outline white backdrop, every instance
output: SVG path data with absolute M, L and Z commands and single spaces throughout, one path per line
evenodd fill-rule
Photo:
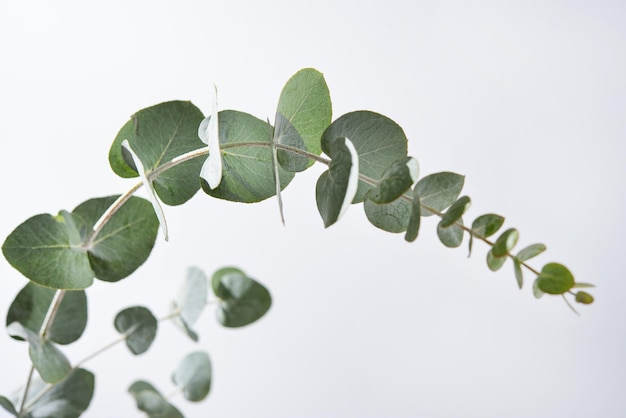
M 348 111 L 366 109 L 385 114 L 403 126 L 423 175 L 443 170 L 466 174 L 465 193 L 474 199 L 467 220 L 489 211 L 507 216 L 507 226 L 520 229 L 520 247 L 542 241 L 549 248 L 533 265 L 557 260 L 568 266 L 579 281 L 596 283 L 596 303 L 574 315 L 558 297 L 533 298 L 529 283 L 519 292 L 510 265 L 493 274 L 483 262 L 487 248 L 479 243 L 468 260 L 466 248 L 451 250 L 437 242 L 434 219 L 424 221 L 418 242 L 406 245 L 402 237 L 378 231 L 367 222 L 360 206 L 353 206 L 339 223 L 325 231 L 315 207 L 314 186 L 322 166 L 300 174 L 284 194 L 287 228 L 281 226 L 275 200 L 249 206 L 218 201 L 200 192 L 188 205 L 166 209 L 171 242 L 158 241 L 151 258 L 135 274 L 119 284 L 97 283 L 88 290 L 90 320 L 85 337 L 65 350 L 73 362 L 117 337 L 111 321 L 120 309 L 139 303 L 162 317 L 188 266 L 195 265 L 210 273 L 224 265 L 236 265 L 268 286 L 275 301 L 267 316 L 254 325 L 236 331 L 219 328 L 209 310 L 197 326 L 201 339 L 195 345 L 170 324 L 164 323 L 150 352 L 135 358 L 121 345 L 85 365 L 96 374 L 96 395 L 85 417 L 140 417 L 126 389 L 135 378 L 148 379 L 165 393 L 173 391 L 170 374 L 184 354 L 199 349 L 208 351 L 214 366 L 214 383 L 208 400 L 192 405 L 179 396 L 172 400 L 188 417 L 621 417 L 626 415 L 625 307 L 626 289 L 623 278 L 625 111 L 626 6 L 620 1 L 292 1 L 161 1 L 53 2 L 0 0 L 0 171 L 3 196 L 0 236 L 4 237 L 31 215 L 69 210 L 88 198 L 120 193 L 135 183 L 117 178 L 108 167 L 107 151 L 120 126 L 137 110 L 170 99 L 190 100 L 207 112 L 212 82 L 218 86 L 220 109 L 240 109 L 263 119 L 273 116 L 282 85 L 300 68 L 313 66 L 324 73 L 331 92 L 335 118 Z M 29 364 L 26 346 L 0 335 L 0 394 L 8 395 L 25 381 Z M 2 317 L 26 280 L 3 259 L 0 263 L 0 305 Z

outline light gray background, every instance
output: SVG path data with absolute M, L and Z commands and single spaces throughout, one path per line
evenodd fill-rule
M 122 308 L 140 303 L 163 317 L 187 267 L 194 264 L 209 273 L 224 265 L 237 265 L 270 287 L 275 303 L 263 321 L 236 331 L 219 328 L 208 310 L 197 326 L 202 339 L 195 345 L 169 323 L 162 324 L 154 348 L 136 359 L 121 345 L 84 366 L 97 374 L 96 395 L 86 417 L 140 417 L 126 389 L 135 378 L 146 378 L 167 394 L 173 390 L 170 373 L 186 352 L 208 350 L 214 366 L 214 385 L 207 401 L 192 405 L 179 396 L 173 400 L 188 417 L 621 417 L 626 415 L 624 240 L 625 75 L 626 7 L 619 1 L 205 1 L 17 2 L 2 0 L 0 4 L 0 175 L 2 187 L 1 239 L 29 216 L 73 208 L 88 198 L 120 193 L 135 183 L 117 178 L 108 167 L 107 151 L 120 126 L 137 110 L 170 99 L 190 100 L 207 112 L 212 83 L 218 85 L 220 109 L 236 108 L 261 118 L 272 117 L 282 85 L 300 68 L 313 66 L 324 73 L 331 92 L 335 118 L 348 111 L 366 109 L 385 114 L 403 126 L 423 174 L 447 170 L 467 175 L 465 192 L 474 199 L 467 220 L 489 211 L 503 214 L 521 232 L 520 247 L 542 241 L 549 250 L 532 264 L 539 268 L 550 260 L 565 263 L 580 281 L 596 283 L 596 303 L 574 315 L 558 296 L 534 300 L 528 273 L 525 289 L 518 291 L 510 264 L 495 274 L 483 263 L 487 247 L 479 243 L 468 260 L 466 248 L 451 250 L 438 243 L 432 218 L 423 223 L 420 238 L 413 245 L 369 225 L 360 206 L 353 206 L 338 224 L 325 230 L 314 205 L 314 184 L 323 166 L 302 173 L 284 193 L 287 227 L 281 227 L 275 199 L 251 206 L 218 201 L 200 193 L 185 206 L 166 209 L 171 238 L 168 244 L 159 239 L 150 260 L 132 276 L 117 285 L 98 283 L 88 290 L 91 317 L 85 337 L 65 350 L 74 362 L 116 337 L 111 318 Z M 8 395 L 25 380 L 29 366 L 26 345 L 1 336 L 0 393 Z M 3 315 L 26 280 L 3 259 L 0 263 L 0 307 Z

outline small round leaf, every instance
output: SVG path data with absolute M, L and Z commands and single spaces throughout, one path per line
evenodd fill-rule
M 156 335 L 157 329 L 157 321 L 153 314 L 145 307 L 138 306 L 125 309 L 117 314 L 114 321 L 114 325 L 117 331 L 127 336 L 125 342 L 130 351 L 136 355 L 143 353 L 148 350 Z
M 182 389 L 183 394 L 187 400 L 194 402 L 200 401 L 206 398 L 210 390 L 211 384 L 211 364 L 208 355 L 204 352 L 194 352 L 189 354 L 182 360 L 172 378 L 173 382 Z

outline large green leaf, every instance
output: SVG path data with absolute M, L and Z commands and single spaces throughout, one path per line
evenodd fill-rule
M 232 201 L 250 203 L 258 202 L 273 196 L 276 194 L 272 161 L 272 153 L 270 139 L 272 135 L 272 126 L 266 122 L 245 113 L 229 110 L 219 112 L 219 131 L 222 153 L 223 167 L 222 180 L 218 187 L 211 190 L 205 180 L 201 181 L 203 190 L 211 196 Z M 279 173 L 281 188 L 285 188 L 293 178 L 294 174 L 279 168 Z
M 162 165 L 181 155 L 205 146 L 198 136 L 198 128 L 203 119 L 202 112 L 189 101 L 171 101 L 143 109 L 134 114 L 118 133 L 109 151 L 109 162 L 114 172 L 122 177 L 136 177 L 138 174 L 132 160 L 123 152 L 121 144 L 124 140 L 128 140 L 131 147 L 142 162 L 147 175 Z M 152 180 L 156 191 L 162 202 L 171 205 L 179 205 L 190 199 L 200 188 L 199 175 L 205 158 L 196 158 L 177 165 Z
M 79 368 L 71 371 L 67 378 L 57 383 L 29 408 L 28 412 L 23 418 L 78 418 L 88 408 L 94 393 L 95 381 L 94 375 L 89 371 Z M 27 395 L 27 403 L 34 396 L 45 388 L 45 383 L 39 379 L 35 378 L 32 383 Z
M 462 189 L 464 182 L 464 177 L 458 174 L 449 172 L 442 172 L 429 175 L 421 179 L 416 185 L 416 189 L 420 196 L 422 207 L 422 216 L 432 216 L 434 213 L 425 208 L 433 209 L 438 212 L 441 212 L 454 203 L 458 197 Z
M 356 111 L 342 116 L 336 120 L 327 128 L 322 137 L 322 148 L 326 154 L 324 144 L 340 137 L 348 137 L 353 144 L 359 156 L 359 170 L 361 174 L 370 178 L 375 181 L 381 178 L 384 171 L 396 161 L 407 156 L 407 138 L 401 127 L 392 120 L 382 115 L 368 111 Z M 363 201 L 367 192 L 373 186 L 360 181 L 353 203 L 358 203 Z
M 89 249 L 89 260 L 97 278 L 106 281 L 118 281 L 128 276 L 144 263 L 153 248 L 159 225 L 158 219 L 154 213 L 152 206 L 147 200 L 137 197 L 131 197 L 110 219 L 100 232 Z M 101 216 L 116 200 L 118 196 L 112 196 L 88 200 L 74 209 L 73 214 L 79 215 L 87 223 L 87 230 L 91 230 Z
M 114 321 L 114 325 L 117 331 L 126 335 L 125 343 L 131 352 L 136 355 L 144 353 L 151 345 L 156 335 L 157 329 L 157 321 L 153 314 L 145 307 L 137 306 L 124 309 L 117 314 Z
M 196 267 L 190 267 L 187 271 L 184 283 L 172 305 L 173 313 L 178 313 L 174 318 L 174 323 L 180 327 L 193 341 L 198 341 L 198 336 L 191 328 L 195 323 L 201 314 L 207 304 L 208 284 L 208 279 L 202 270 Z
M 167 401 L 150 383 L 143 381 L 136 381 L 128 389 L 129 393 L 135 398 L 138 409 L 146 413 L 149 418 L 184 418 L 180 411 Z
M 54 321 L 48 331 L 47 336 L 50 340 L 60 344 L 69 344 L 80 338 L 86 326 L 87 320 L 87 301 L 85 291 L 66 291 L 61 302 Z M 55 290 L 39 286 L 30 281 L 18 294 L 9 309 L 6 322 L 7 325 L 17 321 L 35 333 L 39 332 L 55 294 Z
M 29 355 L 34 367 L 45 382 L 52 383 L 58 382 L 65 378 L 71 370 L 71 366 L 68 360 L 62 352 L 50 341 L 41 337 L 38 333 L 31 330 L 23 326 L 18 322 L 13 322 L 7 328 L 7 332 L 12 336 L 17 336 L 28 341 L 29 345 Z
M 84 289 L 92 284 L 94 276 L 88 257 L 87 251 L 79 244 L 74 243 L 77 232 L 75 222 L 69 222 L 65 220 L 73 218 L 66 213 L 55 216 L 47 214 L 35 215 L 18 226 L 6 239 L 2 247 L 3 253 L 8 262 L 30 280 L 42 286 L 59 289 Z
M 322 73 L 310 68 L 306 68 L 299 71 L 288 80 L 281 93 L 277 108 L 277 119 L 275 123 L 279 136 L 285 132 L 282 127 L 288 128 L 290 125 L 298 133 L 308 152 L 319 155 L 321 151 L 320 139 L 324 131 L 331 122 L 332 108 L 329 91 Z M 278 114 L 285 118 L 287 123 L 280 123 Z M 280 160 L 284 158 L 284 153 L 279 153 L 279 160 L 282 166 L 284 161 Z M 309 165 L 313 164 L 312 160 Z
M 346 211 L 353 200 L 358 187 L 358 183 L 359 161 L 354 146 L 348 138 L 337 138 L 325 141 L 324 150 L 332 159 L 328 169 L 319 178 L 316 185 L 316 201 L 319 212 L 324 222 L 325 227 L 328 227 L 336 222 Z
M 220 323 L 227 327 L 240 327 L 251 323 L 262 317 L 269 309 L 271 305 L 271 296 L 268 290 L 262 285 L 253 279 L 248 277 L 244 272 L 236 268 L 231 267 L 228 267 L 217 270 L 212 277 L 212 289 L 216 296 L 221 300 L 217 312 L 217 318 Z
M 193 402 L 197 402 L 206 398 L 210 390 L 211 384 L 211 364 L 208 355 L 204 352 L 194 352 L 187 355 L 180 363 L 172 377 L 173 382 L 181 389 L 186 399 Z
M 572 288 L 575 283 L 574 278 L 570 271 L 563 265 L 556 263 L 547 263 L 542 269 L 536 281 L 537 282 L 537 286 L 542 292 L 550 294 L 563 294 Z

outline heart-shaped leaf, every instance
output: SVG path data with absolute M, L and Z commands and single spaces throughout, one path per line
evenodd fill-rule
M 123 152 L 122 143 L 126 139 L 143 164 L 147 176 L 162 165 L 183 154 L 204 147 L 204 145 L 198 136 L 198 127 L 204 118 L 201 111 L 189 101 L 171 101 L 140 110 L 121 128 L 114 141 L 109 152 L 109 162 L 114 172 L 122 177 L 136 177 L 138 173 L 129 155 Z M 161 201 L 169 205 L 179 205 L 190 199 L 200 188 L 199 177 L 204 158 L 194 158 L 167 170 L 153 180 L 154 187 Z
M 217 319 L 223 326 L 230 327 L 239 327 L 247 325 L 261 318 L 269 309 L 271 305 L 271 296 L 268 290 L 262 285 L 253 279 L 248 277 L 244 272 L 236 268 L 231 267 L 227 267 L 217 270 L 212 277 L 212 286 L 214 294 L 220 299 L 219 306 L 217 310 Z
M 87 320 L 87 301 L 85 291 L 66 291 L 57 311 L 55 319 L 47 334 L 48 339 L 59 344 L 69 344 L 80 338 L 86 326 Z M 18 322 L 35 333 L 39 332 L 55 294 L 55 289 L 45 288 L 30 282 L 19 292 L 8 311 L 6 323 L 8 325 L 14 322 Z
M 204 352 L 194 352 L 189 354 L 182 360 L 172 378 L 173 382 L 181 389 L 186 399 L 193 402 L 197 402 L 206 398 L 210 390 L 211 384 L 211 364 L 208 355 Z
M 145 262 L 153 248 L 156 239 L 159 223 L 151 204 L 147 200 L 137 197 L 131 197 L 110 219 L 95 238 L 88 249 L 89 260 L 93 271 L 98 279 L 111 282 L 121 280 L 129 275 Z M 73 213 L 85 220 L 88 230 L 91 230 L 96 223 L 108 208 L 117 200 L 117 196 L 112 196 L 88 200 L 74 209 Z
M 348 138 L 352 142 L 359 157 L 359 170 L 361 174 L 375 181 L 381 178 L 385 170 L 395 162 L 407 156 L 407 139 L 402 128 L 392 120 L 382 115 L 368 111 L 356 111 L 342 116 L 333 122 L 324 133 L 322 137 L 322 148 L 327 155 L 329 154 L 324 147 L 325 142 L 329 144 L 337 138 L 343 137 Z M 360 181 L 353 203 L 359 203 L 363 201 L 366 194 L 373 186 Z
M 125 309 L 119 312 L 116 316 L 114 321 L 114 325 L 117 331 L 126 335 L 125 343 L 131 352 L 136 355 L 143 353 L 150 347 L 156 335 L 157 329 L 157 321 L 153 314 L 146 307 L 137 306 Z

